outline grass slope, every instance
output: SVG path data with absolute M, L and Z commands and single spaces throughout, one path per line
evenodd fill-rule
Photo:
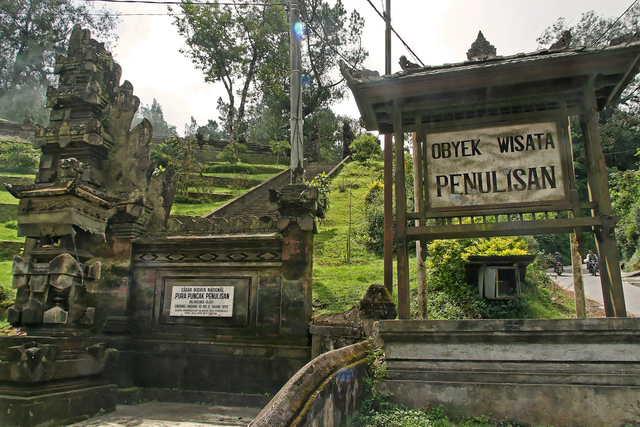
M 346 165 L 339 175 L 332 180 L 328 211 L 325 219 L 320 221 L 314 245 L 313 304 L 315 313 L 343 312 L 358 304 L 369 286 L 375 283 L 382 283 L 384 272 L 382 257 L 374 255 L 366 249 L 362 235 L 364 216 L 364 196 L 369 185 L 376 179 L 380 179 L 382 164 L 375 163 L 367 169 L 355 162 Z M 491 317 L 509 317 L 514 313 L 519 313 L 519 317 L 532 318 L 561 318 L 572 317 L 575 310 L 574 302 L 558 288 L 538 269 L 530 268 L 526 280 L 522 285 L 523 292 L 521 298 L 512 302 L 508 306 L 502 302 L 478 302 L 478 309 L 473 310 L 455 305 L 463 301 L 436 289 L 429 291 L 428 312 L 430 318 L 455 318 L 476 317 L 480 311 Z M 415 257 L 410 257 L 410 285 L 412 317 L 417 317 L 417 286 Z M 396 289 L 396 267 L 394 262 L 394 289 Z M 350 242 L 350 256 L 348 261 L 347 242 Z M 433 286 L 427 278 L 427 288 Z
M 364 207 L 364 196 L 369 185 L 381 175 L 382 164 L 376 161 L 370 168 L 365 168 L 356 162 L 346 164 L 337 177 L 332 180 L 329 198 L 329 209 L 325 219 L 321 220 L 318 226 L 319 231 L 315 238 L 314 246 L 313 297 L 314 308 L 317 313 L 340 312 L 348 310 L 359 302 L 370 285 L 383 282 L 384 271 L 382 258 L 368 251 L 362 238 L 362 231 L 365 218 Z M 411 266 L 412 285 L 415 289 L 415 264 Z M 396 272 L 394 263 L 394 282 Z M 347 244 L 350 243 L 350 252 Z

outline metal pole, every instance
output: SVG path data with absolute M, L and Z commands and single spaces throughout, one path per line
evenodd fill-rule
M 384 136 L 384 236 L 384 284 L 389 293 L 393 294 L 393 158 L 392 135 L 386 133 Z M 391 74 L 391 27 L 390 4 L 391 0 L 386 0 L 386 9 L 385 14 L 386 20 L 385 43 L 385 74 Z
M 303 128 L 302 105 L 301 78 L 301 62 L 300 41 L 296 33 L 295 27 L 300 21 L 300 13 L 298 0 L 291 0 L 290 5 L 290 65 L 291 69 L 290 86 L 290 95 L 291 117 L 290 121 L 291 131 L 291 136 L 290 140 L 291 148 L 291 183 L 304 183 L 303 155 Z

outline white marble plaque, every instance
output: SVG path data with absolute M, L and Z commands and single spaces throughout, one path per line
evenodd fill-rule
M 233 312 L 234 290 L 234 286 L 173 286 L 171 294 L 170 316 L 201 317 L 233 317 Z

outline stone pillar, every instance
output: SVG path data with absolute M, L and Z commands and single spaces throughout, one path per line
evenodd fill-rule
M 281 231 L 283 237 L 282 260 L 282 287 L 280 332 L 283 339 L 294 341 L 300 344 L 307 344 L 309 339 L 309 327 L 312 311 L 312 278 L 313 256 L 313 235 L 316 231 L 315 219 L 318 208 L 318 189 L 311 189 L 303 184 L 291 184 L 276 194 L 281 217 L 278 221 L 278 227 Z

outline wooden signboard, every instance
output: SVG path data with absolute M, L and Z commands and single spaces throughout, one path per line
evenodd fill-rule
M 518 207 L 536 205 L 559 205 L 568 203 L 569 181 L 566 177 L 570 170 L 570 161 L 567 157 L 565 148 L 570 142 L 565 139 L 566 132 L 558 132 L 559 126 L 554 120 L 545 122 L 504 126 L 495 126 L 458 131 L 427 134 L 425 149 L 426 207 L 428 212 L 465 211 L 476 212 L 481 209 Z

